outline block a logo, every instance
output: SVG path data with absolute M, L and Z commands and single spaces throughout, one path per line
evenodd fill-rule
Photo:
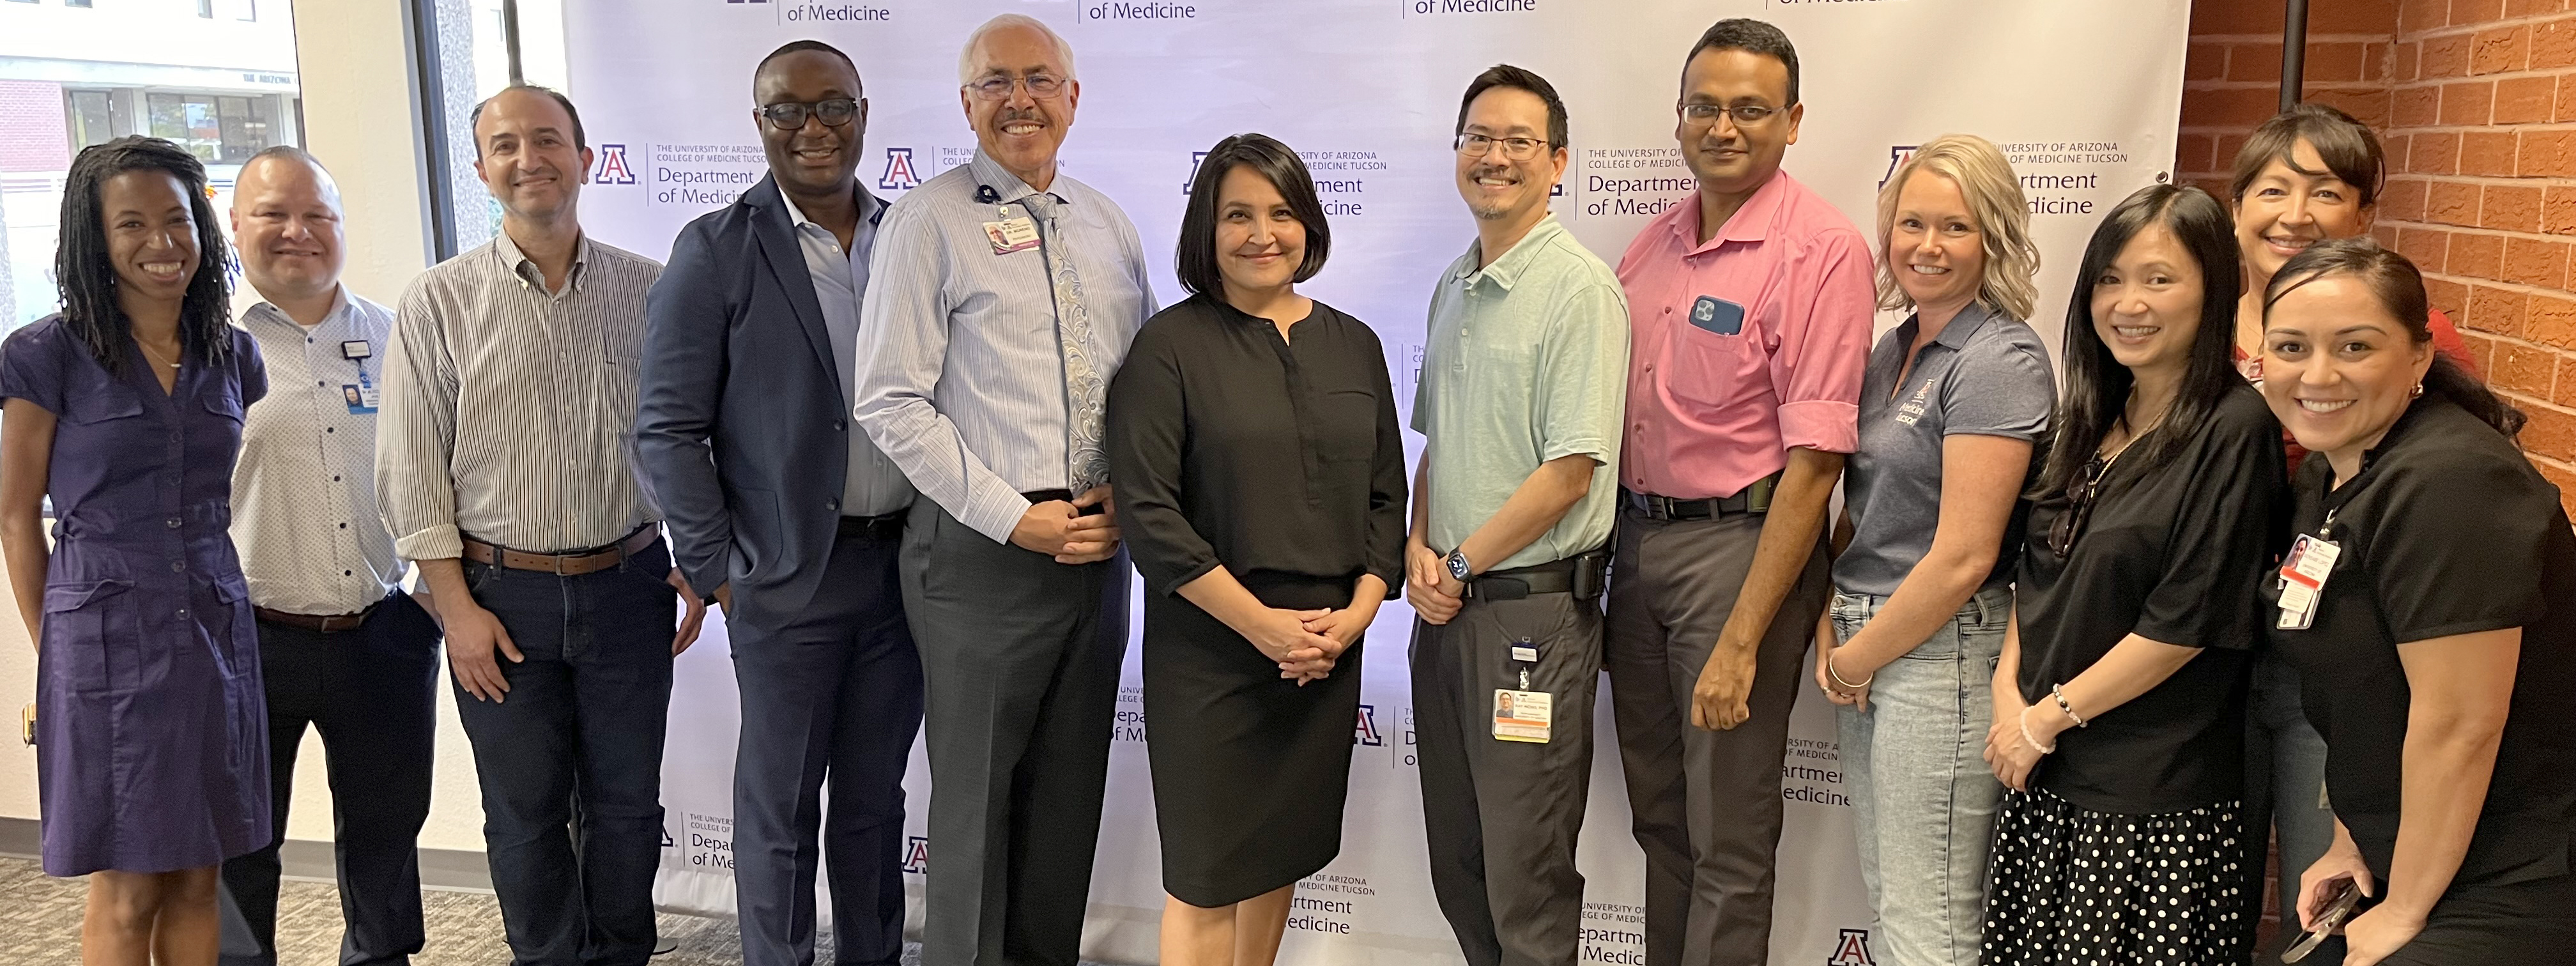
M 907 841 L 901 865 L 901 872 L 912 874 L 926 874 L 927 864 L 927 839 L 923 836 L 910 836 Z
M 1905 145 L 1903 146 L 1891 146 L 1889 150 L 1889 163 L 1878 184 L 1879 189 L 1883 189 L 1899 168 L 1912 159 L 1919 147 L 1915 145 Z
M 921 180 L 914 167 L 912 147 L 888 147 L 886 151 L 886 167 L 878 183 L 880 190 L 907 190 L 919 186 Z
M 593 183 L 605 185 L 630 185 L 638 183 L 628 158 L 626 145 L 603 143 L 598 146 L 599 167 L 592 175 Z
M 1386 742 L 1374 719 L 1374 710 L 1372 705 L 1360 704 L 1357 711 L 1354 741 L 1355 745 L 1374 747 L 1383 746 Z
M 1181 192 L 1185 197 L 1191 192 L 1198 170 L 1204 159 L 1210 153 L 1206 151 L 1192 151 L 1189 174 L 1185 178 L 1181 186 Z
M 1825 966 L 1876 966 L 1868 947 L 1869 930 L 1864 929 L 1842 928 L 1832 954 Z

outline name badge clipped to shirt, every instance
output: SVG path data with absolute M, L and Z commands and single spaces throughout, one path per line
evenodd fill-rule
M 2339 545 L 2323 537 L 2301 534 L 2296 538 L 2280 569 L 2281 591 L 2279 602 L 2280 613 L 2276 626 L 2280 629 L 2304 630 L 2311 628 L 2321 600 L 2321 592 L 2341 551 Z
M 351 415 L 371 415 L 377 413 L 381 405 L 381 390 L 373 384 L 362 368 L 358 374 L 358 383 L 342 385 L 344 400 Z
M 1518 665 L 1519 689 L 1496 689 L 1493 700 L 1493 737 L 1498 740 L 1531 743 L 1546 743 L 1550 740 L 1552 713 L 1552 694 L 1530 689 L 1530 669 L 1538 660 L 1538 650 L 1530 639 L 1523 638 L 1511 647 L 1511 660 Z
M 1005 205 L 998 210 L 1002 220 L 986 222 L 981 225 L 986 233 L 996 255 L 1004 255 L 1039 247 L 1040 237 L 1034 219 L 1018 214 L 1013 206 Z

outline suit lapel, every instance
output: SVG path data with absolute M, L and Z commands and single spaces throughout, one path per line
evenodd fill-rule
M 839 372 L 834 349 L 800 244 L 788 222 L 785 205 L 773 177 L 767 177 L 745 196 L 755 210 L 751 228 L 771 273 L 785 292 L 799 322 L 827 372 Z

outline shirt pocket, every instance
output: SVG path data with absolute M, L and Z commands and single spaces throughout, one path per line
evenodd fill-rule
M 1377 419 L 1379 401 L 1375 391 L 1364 388 L 1339 388 L 1320 393 L 1316 399 L 1314 413 L 1317 423 L 1311 434 L 1322 458 L 1330 462 L 1368 462 L 1373 460 L 1377 449 Z
M 74 424 L 97 424 L 142 415 L 142 400 L 130 390 L 113 383 L 106 383 L 73 393 L 68 399 L 61 421 Z
M 1673 336 L 1667 340 L 1661 363 L 1664 370 L 1663 386 L 1673 398 L 1692 405 L 1711 408 L 1724 406 L 1741 397 L 1741 383 L 1762 376 L 1765 360 L 1748 317 L 1742 330 L 1734 334 L 1722 334 L 1702 329 L 1685 321 L 1673 327 Z

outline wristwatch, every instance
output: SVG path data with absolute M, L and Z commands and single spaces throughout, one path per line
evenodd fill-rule
M 1455 579 L 1463 583 L 1469 580 L 1471 575 L 1470 565 L 1462 549 L 1454 549 L 1444 560 L 1449 574 Z

